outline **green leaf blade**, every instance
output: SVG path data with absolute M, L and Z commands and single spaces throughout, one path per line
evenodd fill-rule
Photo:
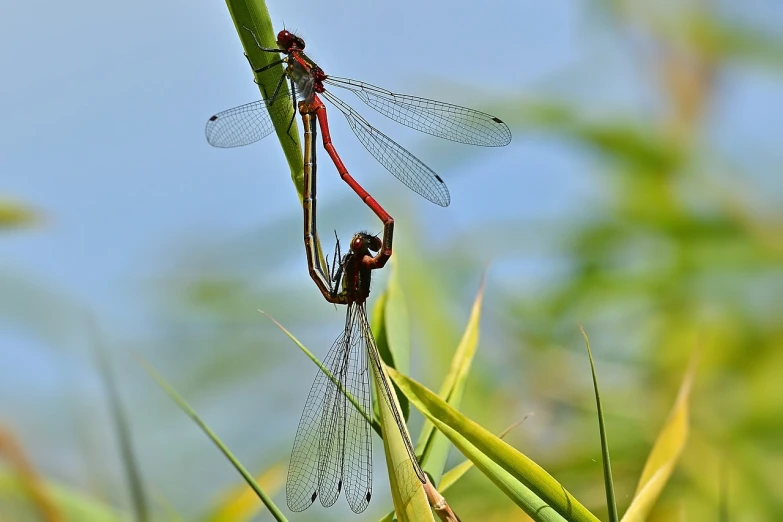
M 185 400 L 152 366 L 142 359 L 138 360 L 146 371 L 169 396 L 199 427 L 218 448 L 241 475 L 278 522 L 287 522 L 287 520 L 280 510 L 256 481 L 252 475 L 239 461 L 231 452 L 228 448 Z
M 594 388 L 601 443 L 603 469 L 608 511 L 610 522 L 617 522 L 619 519 L 616 505 L 616 501 L 611 466 L 611 462 L 608 444 L 608 439 L 605 424 L 597 377 L 589 339 L 583 327 L 579 325 L 580 332 L 581 332 L 585 341 L 589 360 Z
M 262 51 L 258 48 L 253 35 L 263 47 L 277 48 L 276 34 L 264 0 L 225 0 L 245 52 L 253 67 L 258 68 L 268 65 L 279 59 L 280 55 Z M 278 111 L 271 116 L 278 139 L 282 147 L 290 169 L 290 173 L 301 202 L 303 191 L 303 156 L 294 107 L 292 105 L 290 111 Z M 262 97 L 271 96 L 285 72 L 281 64 L 254 76 Z M 284 80 L 277 95 L 290 99 L 290 93 L 287 82 Z
M 393 370 L 389 370 L 390 376 L 412 403 L 450 439 L 469 458 L 485 473 L 489 473 L 493 468 L 479 466 L 479 462 L 484 462 L 484 457 L 488 458 L 517 481 L 516 490 L 519 496 L 529 502 L 525 507 L 526 511 L 536 512 L 540 511 L 542 501 L 567 520 L 578 522 L 598 522 L 597 518 L 571 495 L 564 487 L 535 462 L 453 408 L 431 391 L 409 378 Z M 489 478 L 499 484 L 508 484 L 506 475 L 500 474 Z M 532 497 L 520 486 L 529 489 Z

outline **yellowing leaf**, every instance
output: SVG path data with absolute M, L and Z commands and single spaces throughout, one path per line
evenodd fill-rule
M 674 468 L 687 441 L 689 428 L 689 406 L 690 392 L 695 371 L 697 358 L 695 355 L 684 378 L 673 408 L 656 441 L 644 467 L 632 502 L 622 519 L 622 522 L 642 522 L 646 519 L 669 479 Z
M 57 518 L 46 518 L 42 516 L 38 505 L 30 497 L 29 483 L 17 473 L 4 470 L 0 470 L 0 520 L 40 520 L 45 522 L 55 520 L 61 520 L 87 522 L 120 522 L 128 520 L 126 514 L 87 496 L 82 492 L 64 487 L 52 482 L 47 482 L 46 487 L 51 499 L 57 510 L 63 513 Z M 14 515 L 6 518 L 9 511 Z
M 239 484 L 224 494 L 223 499 L 216 507 L 212 515 L 206 519 L 210 522 L 236 522 L 249 521 L 258 514 L 263 506 L 259 501 L 256 493 L 245 484 Z M 280 463 L 256 476 L 256 481 L 261 488 L 272 493 L 280 489 L 284 482 L 286 473 L 284 464 Z

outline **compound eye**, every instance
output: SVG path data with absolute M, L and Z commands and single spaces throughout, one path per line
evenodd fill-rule
M 277 42 L 279 47 L 286 49 L 290 48 L 292 42 L 293 36 L 288 30 L 283 30 L 278 33 L 277 38 Z
M 351 245 L 351 249 L 354 251 L 359 251 L 363 249 L 364 245 L 364 240 L 359 236 L 355 236 L 352 240 Z
M 372 236 L 369 240 L 369 249 L 375 252 L 379 251 L 382 247 L 382 242 L 380 238 L 376 236 Z

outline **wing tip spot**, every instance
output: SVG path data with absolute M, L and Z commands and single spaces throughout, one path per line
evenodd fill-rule
M 209 118 L 209 121 L 215 121 L 219 118 L 218 117 L 217 115 L 213 115 L 213 116 Z
M 439 176 L 440 175 L 435 174 L 435 177 L 440 183 L 444 183 L 443 179 Z
M 311 503 L 312 503 L 316 500 L 317 496 L 317 491 L 314 491 L 311 497 Z
M 500 118 L 496 117 L 492 117 L 492 120 L 496 122 L 497 123 L 504 124 L 504 123 Z

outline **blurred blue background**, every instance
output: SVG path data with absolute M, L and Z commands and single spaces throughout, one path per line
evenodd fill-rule
M 453 199 L 444 210 L 410 193 L 368 155 L 333 109 L 334 141 L 350 170 L 396 219 L 395 261 L 408 296 L 415 337 L 411 375 L 437 390 L 485 269 L 489 268 L 481 344 L 464 411 L 496 432 L 529 412 L 536 413 L 509 440 L 543 465 L 598 514 L 605 513 L 589 377 L 576 323 L 583 322 L 596 350 L 609 419 L 621 505 L 630 498 L 651 442 L 666 415 L 691 350 L 699 343 L 706 354 L 694 411 L 694 444 L 685 454 L 715 471 L 727 459 L 733 498 L 744 499 L 746 521 L 783 513 L 780 485 L 781 383 L 783 227 L 780 136 L 783 117 L 783 5 L 776 2 L 572 2 L 492 1 L 475 4 L 404 2 L 268 2 L 272 21 L 306 38 L 308 54 L 330 74 L 364 80 L 392 90 L 467 105 L 498 115 L 510 124 L 515 139 L 504 149 L 481 149 L 438 141 L 384 120 L 345 93 L 342 97 L 443 176 Z M 203 516 L 239 478 L 225 460 L 136 364 L 132 354 L 142 353 L 178 388 L 250 469 L 260 471 L 285 461 L 315 368 L 256 309 L 270 313 L 321 356 L 338 334 L 343 311 L 325 304 L 308 278 L 301 233 L 301 208 L 276 139 L 235 150 L 215 150 L 204 140 L 204 123 L 213 113 L 259 98 L 225 4 L 144 1 L 112 5 L 87 0 L 74 4 L 11 3 L 2 7 L 0 67 L 7 74 L 0 91 L 5 122 L 0 132 L 0 175 L 4 221 L 0 251 L 0 423 L 21 442 L 42 476 L 123 511 L 129 503 L 108 409 L 88 346 L 98 342 L 111 352 L 146 486 L 159 517 L 170 508 L 188 521 Z M 321 168 L 319 195 L 321 235 L 330 251 L 332 227 L 345 239 L 358 229 L 381 230 L 373 215 L 340 182 L 330 165 Z M 720 493 L 713 473 L 686 463 L 655 514 L 662 521 L 681 508 L 690 520 L 713 520 Z M 455 505 L 493 520 L 526 519 L 474 471 Z M 348 511 L 342 499 L 334 509 L 312 508 L 302 519 L 344 520 Z M 380 493 L 361 520 L 377 519 L 391 504 Z M 384 288 L 385 274 L 375 278 L 375 293 Z M 376 473 L 376 491 L 383 491 L 383 473 Z

